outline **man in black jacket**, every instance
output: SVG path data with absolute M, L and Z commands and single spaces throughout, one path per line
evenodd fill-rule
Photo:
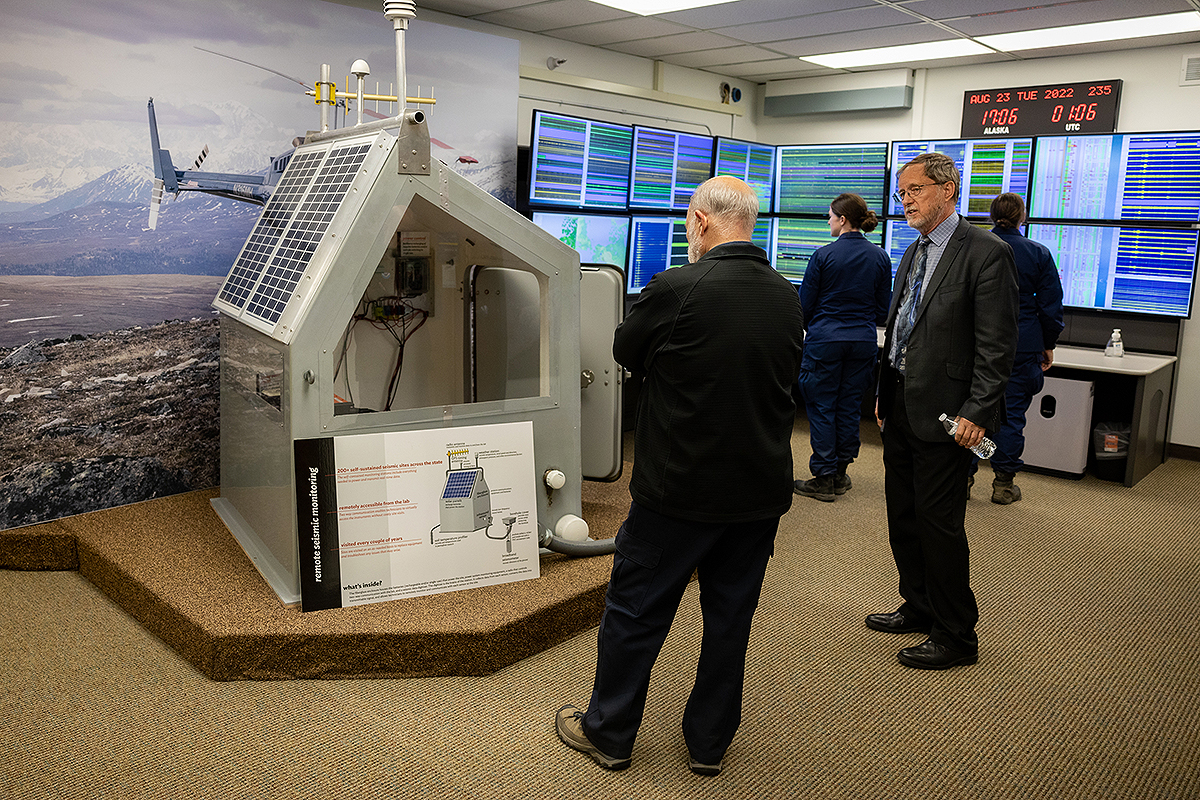
M 755 192 L 741 180 L 719 176 L 704 183 L 694 193 L 686 216 L 690 264 L 654 275 L 616 332 L 614 345 L 615 360 L 645 377 L 638 402 L 630 511 L 616 538 L 617 548 L 598 639 L 598 661 L 591 698 L 585 712 L 567 704 L 556 715 L 556 731 L 564 743 L 591 756 L 603 768 L 617 770 L 629 767 L 634 740 L 643 715 L 651 670 L 693 572 L 698 572 L 704 632 L 696 680 L 681 722 L 693 773 L 719 775 L 724 755 L 740 723 L 745 660 L 751 625 L 779 521 L 792 502 L 791 439 L 795 410 L 791 389 L 799 372 L 803 331 L 802 314 L 796 289 L 773 269 L 764 251 L 749 242 L 759 206 Z
M 971 225 L 956 212 L 961 177 L 952 159 L 941 153 L 925 153 L 904 165 L 899 171 L 896 198 L 902 202 L 908 224 L 923 234 L 906 252 L 897 271 L 881 363 L 877 412 L 883 432 L 886 496 L 890 545 L 899 571 L 899 589 L 904 602 L 896 612 L 872 614 L 865 619 L 867 627 L 890 633 L 927 633 L 924 643 L 898 651 L 899 662 L 912 668 L 938 669 L 977 663 L 977 602 L 969 584 L 969 554 L 964 527 L 972 449 L 984 438 L 985 430 L 998 431 L 1005 411 L 1004 395 L 1017 343 L 1017 279 L 1011 248 L 995 235 Z M 948 436 L 939 417 L 942 413 L 958 421 L 954 438 Z

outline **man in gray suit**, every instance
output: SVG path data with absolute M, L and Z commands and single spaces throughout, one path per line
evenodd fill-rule
M 918 632 L 929 634 L 926 642 L 898 651 L 899 662 L 912 668 L 941 669 L 978 662 L 977 604 L 969 583 L 969 554 L 964 525 L 972 451 L 988 430 L 999 430 L 1005 410 L 1005 390 L 1017 343 L 1018 284 L 1011 248 L 994 234 L 971 225 L 956 212 L 961 177 L 951 158 L 937 152 L 920 155 L 900 168 L 896 198 L 903 205 L 907 223 L 923 235 L 906 252 L 897 272 L 881 363 L 877 413 L 883 434 L 886 496 L 890 543 L 899 573 L 899 591 L 905 602 L 895 612 L 868 615 L 865 622 L 871 629 L 898 634 Z M 941 413 L 957 420 L 957 432 L 950 438 L 939 419 Z

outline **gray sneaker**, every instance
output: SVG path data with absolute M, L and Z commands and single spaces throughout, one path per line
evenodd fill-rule
M 713 777 L 719 775 L 723 768 L 723 763 L 719 761 L 717 764 L 706 764 L 699 761 L 689 754 L 689 769 L 696 775 Z
M 589 756 L 602 768 L 614 771 L 624 770 L 631 765 L 631 758 L 616 758 L 609 756 L 593 745 L 584 732 L 582 726 L 583 711 L 568 703 L 558 710 L 555 721 L 556 734 L 564 744 Z

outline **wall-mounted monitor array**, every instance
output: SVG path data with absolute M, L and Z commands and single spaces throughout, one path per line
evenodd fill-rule
M 673 267 L 683 266 L 689 262 L 684 216 L 635 216 L 632 220 L 628 264 L 626 272 L 627 289 L 630 294 L 640 292 L 654 274 Z
M 1065 223 L 1030 223 L 1026 235 L 1050 248 L 1058 267 L 1064 290 L 1064 305 L 1069 307 L 1118 311 L 1187 318 L 1190 314 L 1192 293 L 1195 277 L 1199 231 Z
M 740 178 L 756 190 L 759 198 L 759 214 L 770 213 L 772 201 L 775 192 L 776 160 L 776 146 L 718 137 L 716 141 L 716 149 L 712 175 L 717 176 L 727 175 Z
M 1029 204 L 1031 218 L 1184 223 L 1200 221 L 1200 133 L 1115 134 L 1042 137 L 1037 139 L 1033 170 L 1033 192 Z
M 531 141 L 530 204 L 580 208 L 626 210 L 632 140 L 632 129 L 625 126 L 535 111 Z
M 909 246 L 918 240 L 919 234 L 903 220 L 889 219 L 886 223 L 886 249 L 892 262 L 892 275 L 894 279 L 902 257 Z
M 771 246 L 767 252 L 773 256 L 773 262 L 776 270 L 795 283 L 800 283 L 814 251 L 834 241 L 827 219 L 783 218 L 774 219 L 775 223 Z M 869 241 L 882 245 L 882 231 L 877 230 L 865 235 Z
M 865 144 L 801 145 L 783 145 L 776 148 L 778 181 L 773 205 L 780 214 L 798 214 L 827 215 L 831 201 L 844 192 L 856 193 L 865 199 L 869 208 L 881 216 L 884 209 L 888 147 L 887 143 Z
M 772 145 L 636 125 L 628 126 L 535 110 L 531 138 L 530 207 L 554 206 L 607 211 L 685 212 L 695 187 L 713 175 L 731 175 L 746 181 L 758 192 L 760 214 L 826 216 L 831 201 L 844 191 L 861 194 L 875 213 L 882 215 L 887 190 L 888 143 L 799 145 Z
M 609 263 L 625 267 L 629 294 L 637 294 L 657 271 L 688 263 L 684 213 L 695 187 L 712 175 L 735 175 L 757 189 L 760 215 L 752 240 L 766 250 L 776 269 L 798 285 L 814 250 L 833 241 L 826 221 L 830 201 L 843 192 L 859 193 L 884 221 L 868 238 L 886 248 L 895 266 L 918 234 L 903 221 L 903 208 L 891 198 L 901 166 L 920 153 L 936 151 L 951 156 L 963 175 L 958 210 L 974 224 L 987 227 L 991 201 L 1002 192 L 1015 192 L 1027 202 L 1029 238 L 1044 242 L 1055 254 L 1067 291 L 1067 306 L 1177 317 L 1189 316 L 1195 279 L 1200 217 L 1200 132 L 1102 134 L 1000 138 L 927 140 L 850 144 L 773 145 L 637 125 L 624 125 L 535 111 L 532 137 L 529 199 L 535 222 L 578 250 L 584 263 Z
M 992 200 L 1001 193 L 1014 192 L 1028 202 L 1030 165 L 1032 160 L 1033 138 L 1001 139 L 989 138 L 976 140 L 929 140 L 892 142 L 890 191 L 896 190 L 900 168 L 913 158 L 928 152 L 940 152 L 953 159 L 961 175 L 961 183 L 958 210 L 963 216 L 987 218 Z M 903 208 L 893 197 L 889 197 L 889 214 L 903 216 Z
M 694 190 L 712 175 L 714 138 L 707 136 L 636 126 L 633 131 L 633 146 L 628 203 L 629 209 L 654 209 L 672 211 L 686 211 Z
M 627 216 L 548 212 L 536 211 L 533 215 L 533 222 L 578 252 L 581 263 L 596 264 L 606 264 L 624 269 L 626 264 L 630 225 L 630 220 Z

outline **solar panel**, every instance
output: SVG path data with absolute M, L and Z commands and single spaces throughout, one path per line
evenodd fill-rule
M 443 492 L 442 499 L 469 498 L 474 487 L 477 474 L 475 470 L 448 473 L 446 485 Z
M 227 304 L 243 317 L 259 320 L 271 328 L 279 322 L 298 285 L 373 147 L 376 137 L 367 140 L 337 141 L 297 150 L 218 294 L 216 302 Z

